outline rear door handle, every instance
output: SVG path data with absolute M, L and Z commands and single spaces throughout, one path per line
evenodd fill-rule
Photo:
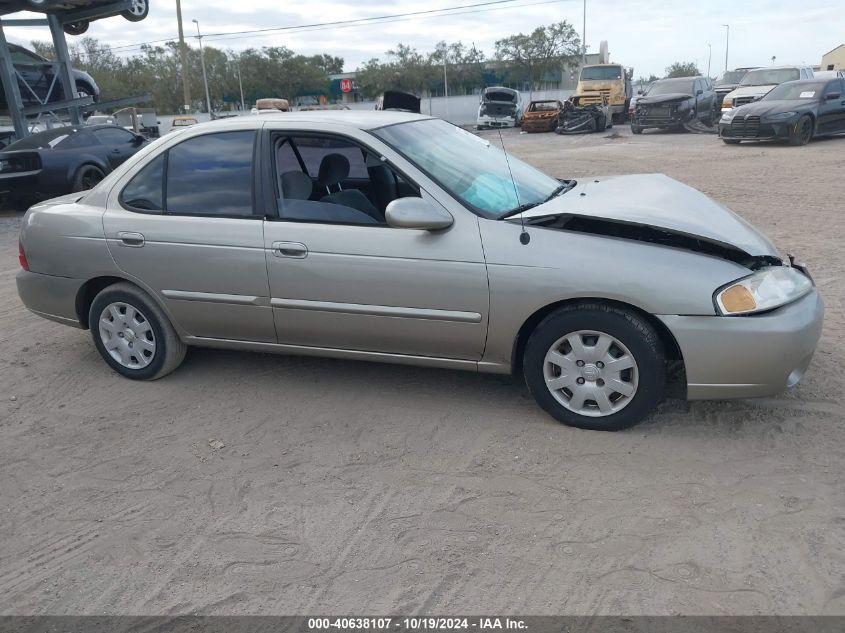
M 274 256 L 292 258 L 306 258 L 308 254 L 308 249 L 304 243 L 294 242 L 279 241 L 271 243 Z
M 118 236 L 123 246 L 139 248 L 144 246 L 145 240 L 143 234 L 135 232 L 119 232 Z

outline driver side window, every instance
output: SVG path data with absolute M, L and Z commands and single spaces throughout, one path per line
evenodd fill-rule
M 354 143 L 337 137 L 309 135 L 276 136 L 273 140 L 277 205 L 280 220 L 289 221 L 360 225 L 386 225 L 385 211 L 388 204 L 399 197 L 419 196 L 419 190 L 406 181 L 379 157 Z

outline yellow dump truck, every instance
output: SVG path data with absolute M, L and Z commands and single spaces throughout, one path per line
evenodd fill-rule
M 623 121 L 626 115 L 632 94 L 631 82 L 626 73 L 625 67 L 619 64 L 598 64 L 585 66 L 581 69 L 575 95 L 584 97 L 579 100 L 582 105 L 602 105 L 601 96 L 594 93 L 600 93 L 607 96 L 610 107 L 610 111 L 614 121 Z

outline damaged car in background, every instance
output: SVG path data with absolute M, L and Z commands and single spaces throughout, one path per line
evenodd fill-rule
M 704 125 L 712 126 L 718 117 L 718 104 L 715 91 L 709 79 L 701 76 L 663 79 L 655 81 L 650 87 L 647 95 L 643 95 L 637 100 L 631 124 L 632 133 L 641 134 L 644 129 L 652 128 L 669 129 L 683 129 L 686 125 L 701 121 Z
M 555 133 L 560 134 L 576 134 L 600 132 L 612 126 L 612 116 L 607 95 L 600 93 L 586 93 L 579 95 L 575 95 L 565 102 L 559 115 Z
M 786 82 L 805 79 L 812 79 L 814 75 L 812 68 L 805 66 L 783 66 L 775 67 L 759 68 L 748 72 L 740 81 L 737 88 L 723 96 L 720 106 L 722 112 L 759 100 L 776 86 Z
M 522 125 L 522 130 L 527 133 L 544 132 L 549 132 L 554 131 L 558 124 L 558 117 L 564 106 L 560 100 L 541 100 L 531 102 L 523 116 Z
M 476 126 L 478 130 L 493 128 L 518 127 L 522 120 L 522 110 L 520 92 L 504 87 L 488 87 L 482 91 Z
M 744 220 L 697 190 L 660 174 L 559 180 L 540 171 L 474 134 L 439 119 L 403 112 L 348 111 L 341 118 L 334 112 L 284 113 L 201 124 L 151 144 L 91 190 L 32 207 L 23 219 L 19 243 L 18 293 L 26 307 L 39 316 L 90 331 L 94 345 L 108 367 L 130 380 L 155 380 L 178 368 L 189 345 L 396 363 L 523 376 L 537 403 L 558 421 L 578 427 L 611 431 L 627 428 L 647 417 L 670 389 L 693 400 L 770 396 L 798 383 L 808 368 L 821 332 L 824 311 L 820 296 L 805 266 L 781 256 L 769 240 Z M 72 336 L 65 353 L 82 358 Z M 52 344 L 51 354 L 63 354 L 60 344 Z
M 802 80 L 783 83 L 773 89 L 760 100 L 725 112 L 719 122 L 719 135 L 726 144 L 737 144 L 744 140 L 786 140 L 791 145 L 799 146 L 807 144 L 812 138 L 845 133 L 845 79 L 836 78 L 829 80 Z

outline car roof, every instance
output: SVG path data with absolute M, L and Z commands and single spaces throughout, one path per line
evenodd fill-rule
M 365 130 L 369 130 L 396 124 L 433 118 L 425 115 L 394 110 L 318 110 L 314 111 L 276 112 L 236 117 L 238 121 L 254 120 L 263 122 L 272 121 L 302 123 L 337 123 Z
M 785 82 L 779 85 L 799 85 L 824 83 L 826 84 L 830 82 L 836 82 L 840 78 L 828 77 L 816 77 L 816 78 L 793 80 Z

